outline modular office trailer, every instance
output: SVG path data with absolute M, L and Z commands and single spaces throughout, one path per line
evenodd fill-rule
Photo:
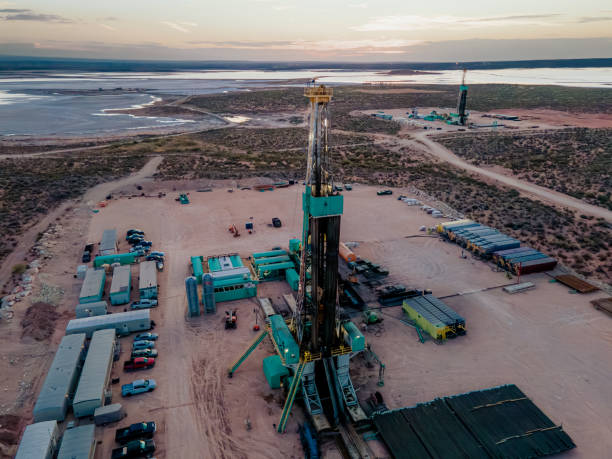
M 106 264 L 110 265 L 114 263 L 119 263 L 123 265 L 135 263 L 139 255 L 135 252 L 125 253 L 115 254 L 103 256 L 97 256 L 94 260 L 94 267 L 100 267 Z
M 56 451 L 59 437 L 58 422 L 54 420 L 35 423 L 27 426 L 22 437 L 15 459 L 52 459 Z
M 97 302 L 81 304 L 78 304 L 75 309 L 76 318 L 82 318 L 103 315 L 107 314 L 108 309 L 108 305 L 106 301 L 101 301 Z
M 158 297 L 157 278 L 156 264 L 155 261 L 146 261 L 141 263 L 140 264 L 139 291 L 140 299 L 154 299 Z
M 133 332 L 145 331 L 151 329 L 150 311 L 147 309 L 142 310 L 138 310 L 92 317 L 70 320 L 66 328 L 66 334 L 85 333 L 89 339 L 96 330 L 114 329 L 119 336 L 127 335 Z
M 57 459 L 93 459 L 94 457 L 96 444 L 95 435 L 95 424 L 89 424 L 71 428 L 66 430 L 63 436 Z
M 68 407 L 77 382 L 85 348 L 85 333 L 64 336 L 61 341 L 46 377 L 33 410 L 33 417 L 35 422 L 48 421 L 53 420 L 64 421 Z
M 103 256 L 110 255 L 114 255 L 117 251 L 117 231 L 114 229 L 108 229 L 104 231 L 100 244 L 99 249 L 99 254 Z
M 106 277 L 106 272 L 102 269 L 89 268 L 86 273 L 85 279 L 82 286 L 79 297 L 79 303 L 83 304 L 88 303 L 101 301 L 103 296 Z
M 113 361 L 115 346 L 115 329 L 100 330 L 93 333 L 88 352 L 75 396 L 73 402 L 73 409 L 75 417 L 81 417 L 93 415 L 96 408 L 104 405 L 106 387 L 107 387 L 110 376 Z
M 113 271 L 113 275 L 110 292 L 110 301 L 112 305 L 119 305 L 128 303 L 130 301 L 131 281 L 131 270 L 130 265 L 123 265 L 121 266 L 116 266 Z

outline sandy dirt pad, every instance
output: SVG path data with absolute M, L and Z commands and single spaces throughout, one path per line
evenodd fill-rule
M 49 303 L 37 302 L 28 308 L 24 317 L 21 322 L 21 325 L 23 329 L 22 338 L 28 336 L 33 338 L 38 341 L 41 341 L 50 337 L 53 333 L 55 329 L 55 323 L 59 316 L 55 306 Z

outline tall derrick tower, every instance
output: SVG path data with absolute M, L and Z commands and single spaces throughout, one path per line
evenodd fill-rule
M 465 83 L 465 79 L 467 70 L 464 68 L 463 72 L 457 106 L 457 113 L 459 118 L 458 123 L 463 126 L 467 124 L 467 120 L 468 116 L 466 112 L 467 95 L 468 89 Z

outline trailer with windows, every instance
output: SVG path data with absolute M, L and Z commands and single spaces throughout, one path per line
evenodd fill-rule
M 114 356 L 116 335 L 114 329 L 94 331 L 90 344 L 88 352 L 72 405 L 75 417 L 92 416 L 96 408 L 104 405 L 106 389 L 110 378 L 111 370 Z
M 81 304 L 78 304 L 75 309 L 76 318 L 82 318 L 103 315 L 107 314 L 108 309 L 108 305 L 106 301 L 99 301 L 97 302 Z
M 95 424 L 89 424 L 67 429 L 63 436 L 57 459 L 93 459 L 95 454 L 96 447 L 95 430 Z
M 257 295 L 257 286 L 258 280 L 249 265 L 245 264 L 237 253 L 222 255 L 208 257 L 206 265 L 203 267 L 204 271 L 203 279 L 212 280 L 212 286 L 208 285 L 203 285 L 203 301 L 207 312 L 215 310 L 215 306 L 209 307 L 208 303 L 212 303 L 207 297 L 206 292 L 212 287 L 214 294 L 214 303 L 254 297 Z
M 143 309 L 131 311 L 77 319 L 70 320 L 66 328 L 66 334 L 85 333 L 89 339 L 96 330 L 114 329 L 119 336 L 124 336 L 134 332 L 146 331 L 151 329 L 150 309 Z
M 27 426 L 21 439 L 15 459 L 52 459 L 56 452 L 59 439 L 59 432 L 56 420 L 35 423 Z
M 156 299 L 158 296 L 157 273 L 156 265 L 155 261 L 146 261 L 140 263 L 139 286 L 140 299 Z
M 85 353 L 85 333 L 63 336 L 40 392 L 33 410 L 33 417 L 35 422 L 56 420 L 61 422 L 65 419 L 69 404 L 75 389 L 78 379 L 83 357 Z
M 110 301 L 112 305 L 119 305 L 128 303 L 130 301 L 131 281 L 131 270 L 130 265 L 124 265 L 122 266 L 116 266 L 113 270 L 113 276 L 110 291 Z
M 138 257 L 138 252 L 130 252 L 128 253 L 124 253 L 107 255 L 103 256 L 97 256 L 94 260 L 94 267 L 100 267 L 106 264 L 111 265 L 117 263 L 123 265 L 135 263 Z
M 88 303 L 101 301 L 103 296 L 106 278 L 106 272 L 102 269 L 89 268 L 86 273 L 79 297 L 79 303 Z

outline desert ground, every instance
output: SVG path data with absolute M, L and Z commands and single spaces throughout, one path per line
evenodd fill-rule
M 56 223 L 63 226 L 50 249 L 53 256 L 40 272 L 32 296 L 36 295 L 42 281 L 63 289 L 55 331 L 49 344 L 20 336 L 26 301 L 15 305 L 15 318 L 0 325 L 2 345 L 0 407 L 4 412 L 22 412 L 19 428 L 30 422 L 32 408 L 55 349 L 78 300 L 80 284 L 73 276 L 83 243 L 99 240 L 104 228 L 116 228 L 120 235 L 133 226 L 144 230 L 156 249 L 166 252 L 166 268 L 159 276 L 160 306 L 151 313 L 157 324 L 159 359 L 155 369 L 138 373 L 122 373 L 122 361 L 129 357 L 130 338 L 121 338 L 122 354 L 113 371 L 122 384 L 141 377 L 157 379 L 157 391 L 122 400 L 119 385 L 113 385 L 113 400 L 124 404 L 129 415 L 119 425 L 140 421 L 157 421 L 159 430 L 155 437 L 158 457 L 203 458 L 237 458 L 302 457 L 296 424 L 303 418 L 301 406 L 295 406 L 285 435 L 278 435 L 274 429 L 282 409 L 283 393 L 269 389 L 261 368 L 261 360 L 274 352 L 267 339 L 229 380 L 226 375 L 227 367 L 253 340 L 256 302 L 251 299 L 219 305 L 216 315 L 187 320 L 184 279 L 189 273 L 189 256 L 237 252 L 246 258 L 253 252 L 287 245 L 290 238 L 299 236 L 301 228 L 301 185 L 266 193 L 238 189 L 243 183 L 216 181 L 212 192 L 196 193 L 202 184 L 192 183 L 177 190 L 177 184 L 157 183 L 138 176 L 146 196 L 165 191 L 166 197 L 133 197 L 135 180 L 114 183 L 123 190 L 94 215 L 85 201 L 60 214 Z M 385 321 L 365 334 L 368 341 L 386 365 L 385 387 L 376 387 L 378 368 L 366 368 L 363 359 L 356 357 L 351 367 L 360 400 L 379 389 L 390 409 L 409 406 L 438 397 L 514 382 L 557 424 L 561 424 L 578 446 L 565 457 L 605 457 L 612 444 L 612 391 L 608 382 L 612 370 L 610 317 L 594 309 L 588 301 L 605 296 L 601 291 L 586 295 L 571 294 L 544 273 L 521 277 L 536 284 L 535 290 L 509 296 L 500 287 L 515 282 L 479 259 L 461 258 L 461 248 L 433 237 L 421 237 L 420 225 L 432 226 L 440 221 L 395 199 L 398 194 L 411 195 L 407 189 L 396 189 L 393 196 L 376 196 L 376 188 L 359 184 L 345 194 L 345 206 L 340 239 L 357 243 L 355 254 L 381 264 L 390 270 L 389 282 L 430 289 L 466 318 L 468 334 L 439 346 L 430 340 L 421 345 L 414 329 L 401 323 L 401 307 L 383 309 Z M 259 295 L 271 298 L 275 305 L 283 306 L 281 294 L 291 291 L 285 282 L 260 283 Z M 96 458 L 108 457 L 112 448 L 115 425 L 99 428 Z M 223 330 L 224 310 L 231 307 L 238 309 L 238 330 Z M 231 223 L 242 229 L 252 216 L 256 232 L 235 238 L 226 230 Z M 190 205 L 181 205 L 174 200 L 178 192 L 190 192 Z M 324 457 L 340 457 L 332 442 L 323 446 Z M 279 229 L 269 226 L 272 217 L 279 217 L 284 225 Z M 371 446 L 380 458 L 387 454 L 380 443 Z M 137 269 L 133 269 L 133 282 L 137 282 Z

